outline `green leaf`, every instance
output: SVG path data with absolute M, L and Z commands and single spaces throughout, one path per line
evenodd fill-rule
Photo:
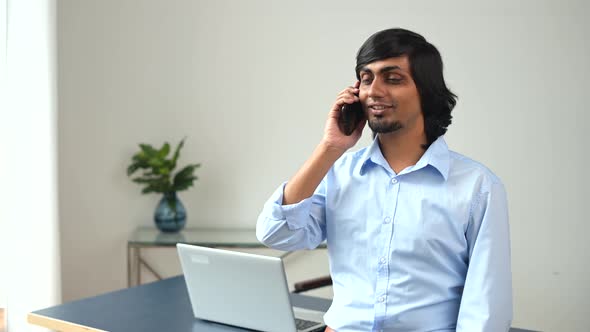
M 162 160 L 157 158 L 158 157 L 154 157 L 150 159 L 149 159 L 148 163 L 150 167 L 152 167 L 157 174 L 160 174 L 158 173 L 157 173 L 157 169 L 161 167 L 163 163 Z
M 175 150 L 175 152 L 172 159 L 172 167 L 170 168 L 174 169 L 176 166 L 176 164 L 180 154 L 180 150 L 181 150 L 184 144 L 186 137 L 180 141 Z
M 185 167 L 176 174 L 173 181 L 173 186 L 177 192 L 178 191 L 184 190 L 193 185 L 194 180 L 198 179 L 198 177 L 193 175 L 194 170 L 200 166 L 200 164 L 190 164 Z
M 148 144 L 139 144 L 140 147 L 146 158 L 150 158 L 155 155 L 156 155 L 158 151 Z
M 170 150 L 170 146 L 168 142 L 165 142 L 165 143 L 159 151 L 158 150 L 157 156 L 158 158 L 163 159 L 169 154 Z
M 156 192 L 152 186 L 148 186 L 146 187 L 142 190 L 142 194 L 148 194 L 146 193 Z
M 195 176 L 191 176 L 191 177 L 186 178 L 181 181 L 175 182 L 174 185 L 174 190 L 176 191 L 180 191 L 185 190 L 192 186 L 194 180 L 198 179 L 199 178 Z
M 163 167 L 158 168 L 158 173 L 162 175 L 168 175 L 170 174 L 170 170 L 167 166 L 163 166 Z
M 190 164 L 186 166 L 175 175 L 173 183 L 178 183 L 184 181 L 182 180 L 189 177 L 193 175 L 194 170 L 200 166 L 200 164 Z
M 149 184 L 155 183 L 159 182 L 157 181 L 158 179 L 151 177 L 138 177 L 131 180 L 136 183 L 140 183 Z
M 132 156 L 132 161 L 136 162 L 140 162 L 144 160 L 145 160 L 145 153 L 144 153 L 141 151 Z
M 138 169 L 140 168 L 140 167 L 139 163 L 132 163 L 132 164 L 128 166 L 127 171 L 127 175 L 130 176 Z

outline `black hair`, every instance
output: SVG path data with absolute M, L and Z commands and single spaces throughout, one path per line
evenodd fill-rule
M 443 75 L 443 65 L 440 52 L 422 36 L 414 32 L 399 28 L 394 28 L 381 31 L 374 34 L 367 39 L 358 51 L 355 71 L 357 77 L 360 81 L 360 70 L 369 63 L 389 58 L 407 55 L 410 65 L 410 71 L 420 97 L 421 108 L 424 118 L 424 124 L 427 142 L 424 148 L 428 148 L 438 137 L 446 133 L 448 127 L 451 123 L 451 112 L 456 104 L 457 96 L 448 89 L 445 83 Z

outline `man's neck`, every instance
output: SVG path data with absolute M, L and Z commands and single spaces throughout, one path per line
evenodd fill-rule
M 426 151 L 421 147 L 427 143 L 425 132 L 400 132 L 402 131 L 384 134 L 379 134 L 379 146 L 384 157 L 394 172 L 398 174 L 407 167 L 415 165 Z

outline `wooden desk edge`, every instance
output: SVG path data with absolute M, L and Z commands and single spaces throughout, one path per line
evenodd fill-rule
M 69 322 L 40 315 L 33 313 L 29 313 L 27 317 L 27 321 L 28 323 L 36 325 L 58 331 L 65 332 L 109 332 L 107 331 L 93 328 Z

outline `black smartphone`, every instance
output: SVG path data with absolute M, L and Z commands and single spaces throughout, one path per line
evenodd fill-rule
M 342 106 L 340 115 L 338 120 L 338 124 L 341 132 L 348 136 L 352 134 L 360 122 L 364 120 L 365 117 L 361 103 L 359 101 L 352 104 L 346 104 Z

